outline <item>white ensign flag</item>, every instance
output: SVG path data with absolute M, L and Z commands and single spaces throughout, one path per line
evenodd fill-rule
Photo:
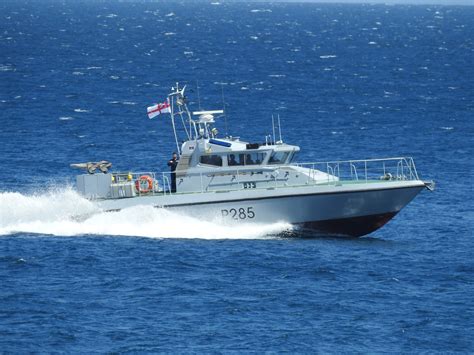
M 171 110 L 169 100 L 168 101 L 151 106 L 147 108 L 147 111 L 149 119 L 151 119 L 161 114 L 166 113 L 171 113 Z

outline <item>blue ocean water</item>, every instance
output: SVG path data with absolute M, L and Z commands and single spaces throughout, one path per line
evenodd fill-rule
M 46 1 L 7 1 L 0 3 L 0 346 L 2 352 L 347 352 L 472 352 L 474 348 L 474 257 L 473 224 L 474 7 L 180 2 L 60 2 Z M 221 108 L 224 95 L 230 134 L 258 142 L 271 132 L 271 114 L 281 115 L 284 141 L 301 145 L 300 162 L 413 155 L 421 177 L 437 181 L 435 193 L 423 192 L 384 228 L 362 239 L 307 238 L 286 237 L 280 233 L 288 227 L 284 223 L 230 227 L 187 218 L 170 212 L 136 208 L 113 214 L 96 213 L 84 222 L 69 218 L 79 212 L 97 212 L 73 191 L 74 172 L 69 163 L 107 159 L 119 170 L 164 170 L 175 143 L 167 119 L 148 121 L 145 107 L 164 99 L 176 80 L 188 84 L 192 108 L 197 108 L 197 85 L 202 106 L 210 109 Z

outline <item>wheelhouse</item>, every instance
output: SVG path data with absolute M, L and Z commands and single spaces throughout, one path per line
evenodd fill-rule
M 197 150 L 195 153 L 197 155 L 196 164 L 193 166 L 210 168 L 214 167 L 221 168 L 229 168 L 236 167 L 240 168 L 245 167 L 250 167 L 254 168 L 259 166 L 272 165 L 288 165 L 293 161 L 299 149 L 294 146 L 287 146 L 283 147 L 270 145 L 266 145 L 259 149 L 234 150 L 230 149 L 226 152 L 213 152 L 212 150 L 204 151 Z

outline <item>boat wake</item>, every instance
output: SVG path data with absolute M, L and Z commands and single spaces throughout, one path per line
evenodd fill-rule
M 101 210 L 88 200 L 83 198 L 71 188 L 57 190 L 53 189 L 48 191 L 26 195 L 16 192 L 0 192 L 0 236 L 22 233 L 30 233 L 60 236 L 101 235 L 116 236 L 133 236 L 155 238 L 188 238 L 211 239 L 253 239 L 268 238 L 291 230 L 291 224 L 281 222 L 268 224 L 223 224 L 221 219 L 214 221 L 204 221 L 171 211 L 145 206 L 130 207 L 117 212 L 105 212 Z

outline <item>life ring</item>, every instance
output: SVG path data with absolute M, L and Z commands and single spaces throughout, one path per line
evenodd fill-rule
M 139 193 L 146 193 L 150 192 L 153 188 L 153 180 L 150 176 L 146 175 L 142 175 L 135 181 L 135 185 L 136 189 Z

